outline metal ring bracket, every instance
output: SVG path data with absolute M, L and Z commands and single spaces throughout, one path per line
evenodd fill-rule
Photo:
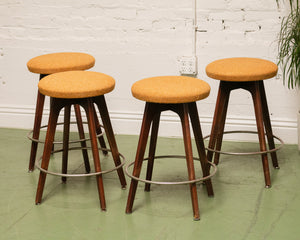
M 41 171 L 52 175 L 66 177 L 81 177 L 94 176 L 108 173 L 116 170 L 122 167 L 125 163 L 125 157 L 121 154 L 119 152 L 119 155 L 122 159 L 123 160 L 119 165 L 115 167 L 104 171 L 91 173 L 79 174 L 66 174 L 54 172 L 46 170 L 41 167 L 40 163 L 42 159 L 42 156 L 36 161 L 35 166 Z M 86 148 L 78 147 L 71 147 L 73 148 L 69 148 L 69 150 L 76 150 L 87 149 L 91 149 L 91 147 L 84 147 Z M 97 148 L 100 150 L 104 150 L 110 152 L 112 151 L 110 149 L 102 148 Z M 53 153 L 62 152 L 63 150 L 64 149 L 61 149 L 57 150 L 51 152 Z
M 190 184 L 198 182 L 207 180 L 214 176 L 216 174 L 217 170 L 217 168 L 215 164 L 211 162 L 207 162 L 213 167 L 213 172 L 209 175 L 208 176 L 192 180 L 187 181 L 175 182 L 164 182 L 152 181 L 139 178 L 138 178 L 134 176 L 128 172 L 128 168 L 134 164 L 136 162 L 131 162 L 125 167 L 125 171 L 126 175 L 135 180 L 140 181 L 145 183 L 163 185 L 177 185 Z M 165 158 L 181 158 L 185 159 L 186 157 L 187 156 L 171 155 L 165 155 L 163 156 L 155 156 L 154 159 Z M 198 158 L 194 158 L 192 159 L 200 161 L 200 159 Z M 149 158 L 146 158 L 142 160 L 145 161 L 149 160 Z
M 238 152 L 240 153 L 234 152 L 228 152 L 220 151 L 207 147 L 205 148 L 209 151 L 211 151 L 217 153 L 229 155 L 258 155 L 270 153 L 280 150 L 284 145 L 284 144 L 283 140 L 278 137 L 274 135 L 272 137 L 280 141 L 280 145 L 277 147 L 276 148 L 264 151 L 254 152 Z M 223 133 L 223 134 L 240 133 L 258 134 L 258 132 L 254 131 L 228 131 Z M 210 137 L 210 135 L 208 135 L 203 138 L 204 139 L 206 139 Z
M 33 138 L 32 136 L 33 130 L 32 130 L 28 132 L 27 137 L 30 140 L 34 142 L 40 143 L 44 143 L 46 142 L 38 139 Z M 91 139 L 89 138 L 84 138 L 86 139 L 81 139 L 70 141 L 68 142 L 71 143 L 77 143 L 87 141 Z M 63 144 L 63 142 L 61 141 L 54 141 L 53 144 Z M 104 131 L 101 133 L 96 135 L 96 137 L 100 137 L 104 135 Z M 41 129 L 49 127 L 47 126 L 49 125 L 44 125 L 39 128 Z M 63 122 L 59 122 L 59 123 L 56 124 L 58 125 L 64 125 L 64 123 Z M 77 122 L 73 122 L 75 121 L 71 122 L 69 123 L 71 124 L 77 124 Z M 101 125 L 99 126 L 103 129 L 105 128 Z M 87 122 L 83 122 L 83 124 L 88 124 Z

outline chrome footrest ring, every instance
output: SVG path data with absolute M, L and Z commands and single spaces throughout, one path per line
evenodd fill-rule
M 135 180 L 140 181 L 145 183 L 161 185 L 179 185 L 190 184 L 207 180 L 214 176 L 216 173 L 217 172 L 217 168 L 215 164 L 211 162 L 207 162 L 212 166 L 213 169 L 213 172 L 209 175 L 208 176 L 192 180 L 177 182 L 164 182 L 152 181 L 139 178 L 138 178 L 134 176 L 128 172 L 128 168 L 134 164 L 136 162 L 132 162 L 125 166 L 125 172 L 127 176 Z M 163 158 L 181 158 L 185 159 L 186 157 L 187 156 L 171 155 L 165 155 L 163 156 L 155 156 L 154 159 Z M 144 158 L 143 161 L 145 161 L 149 160 L 149 158 Z M 200 159 L 198 158 L 194 158 L 192 159 L 200 161 Z
M 46 142 L 38 139 L 33 138 L 32 136 L 33 130 L 32 130 L 28 132 L 27 137 L 30 140 L 34 142 L 40 143 L 44 143 Z M 86 139 L 81 139 L 70 141 L 68 142 L 71 143 L 77 143 L 87 141 L 91 139 L 89 138 L 84 138 Z M 63 142 L 61 141 L 54 141 L 53 144 L 63 144 Z M 104 131 L 103 132 L 101 133 L 96 135 L 96 137 L 100 137 L 104 135 Z M 44 125 L 39 128 L 41 129 L 49 127 L 47 126 L 49 125 Z M 56 124 L 58 125 L 64 125 L 64 123 L 63 122 L 59 122 L 59 123 Z M 70 122 L 70 124 L 77 124 L 77 122 Z M 103 130 L 105 129 L 104 128 L 101 124 L 100 126 Z M 88 124 L 87 122 L 83 122 L 83 124 Z
M 258 155 L 270 153 L 275 152 L 281 149 L 284 145 L 284 144 L 283 140 L 278 137 L 274 135 L 272 137 L 280 141 L 280 145 L 277 147 L 276 148 L 264 151 L 252 152 L 238 152 L 240 153 L 234 152 L 226 152 L 217 150 L 207 147 L 206 146 L 206 150 L 217 153 L 228 155 Z M 258 134 L 258 132 L 254 131 L 227 131 L 222 134 L 240 133 Z M 210 137 L 210 135 L 208 135 L 203 138 L 204 140 Z
M 121 163 L 117 166 L 113 168 L 99 172 L 88 173 L 82 174 L 66 174 L 54 172 L 44 169 L 41 167 L 40 163 L 42 159 L 42 156 L 36 161 L 35 166 L 41 171 L 52 175 L 64 177 L 80 177 L 95 176 L 108 173 L 116 170 L 124 166 L 125 162 L 125 157 L 121 154 L 119 152 L 119 155 L 122 159 Z M 76 150 L 87 149 L 91 149 L 91 147 L 84 147 L 86 148 L 78 147 L 71 147 L 73 148 L 69 148 L 69 150 Z M 102 148 L 97 148 L 100 150 L 111 152 L 111 150 L 110 149 Z M 64 150 L 62 149 L 57 149 L 59 150 L 52 151 L 52 153 L 62 152 Z

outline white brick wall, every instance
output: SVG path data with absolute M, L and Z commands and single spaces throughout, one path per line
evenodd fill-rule
M 193 8 L 193 0 L 113 0 L 74 0 L 1 0 L 0 6 L 0 126 L 5 127 L 32 128 L 38 76 L 27 71 L 26 62 L 32 57 L 49 52 L 70 51 L 79 51 L 89 53 L 96 57 L 96 64 L 93 70 L 113 75 L 117 82 L 116 89 L 107 96 L 109 106 L 116 133 L 138 134 L 143 103 L 133 98 L 130 92 L 131 84 L 144 77 L 160 75 L 178 75 L 177 60 L 179 56 L 192 54 L 193 48 Z M 211 83 L 212 89 L 210 97 L 198 103 L 202 121 L 204 134 L 208 134 L 210 129 L 218 85 L 217 81 L 209 79 L 204 72 L 205 67 L 210 61 L 224 57 L 243 56 L 260 57 L 276 62 L 276 39 L 280 26 L 280 18 L 286 11 L 284 7 L 278 8 L 275 0 L 253 0 L 249 1 L 231 0 L 197 0 L 197 26 L 202 32 L 197 32 L 198 77 Z M 280 77 L 266 82 L 266 89 L 275 132 L 284 137 L 287 142 L 296 142 L 296 126 L 297 94 L 283 87 Z M 237 92 L 233 94 L 228 115 L 229 128 L 242 128 L 255 129 L 254 117 L 250 97 L 243 92 Z M 180 135 L 180 130 L 171 129 L 170 131 L 162 130 L 161 135 Z M 166 114 L 165 123 L 173 122 L 173 115 Z

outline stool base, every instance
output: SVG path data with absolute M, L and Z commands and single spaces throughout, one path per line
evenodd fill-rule
M 147 169 L 145 191 L 149 191 L 151 182 L 152 176 L 158 132 L 160 116 L 162 111 L 170 110 L 178 114 L 181 120 L 186 157 L 187 168 L 188 170 L 189 181 L 193 211 L 194 220 L 199 220 L 200 218 L 196 185 L 195 171 L 194 166 L 190 132 L 189 117 L 191 121 L 196 143 L 204 178 L 209 176 L 209 169 L 205 151 L 196 103 L 195 102 L 178 104 L 163 104 L 146 102 L 138 146 L 132 175 L 135 178 L 132 178 L 126 208 L 126 213 L 132 213 L 133 204 L 138 184 L 138 179 L 140 175 L 149 133 L 152 124 L 151 136 L 149 150 L 149 155 Z M 213 190 L 210 177 L 204 181 L 209 196 L 213 196 Z
M 259 81 L 239 82 L 233 82 L 221 81 L 220 83 L 218 95 L 215 110 L 212 128 L 210 136 L 210 140 L 208 145 L 208 149 L 207 155 L 208 161 L 212 161 L 213 156 L 215 152 L 214 160 L 214 164 L 218 164 L 224 131 L 226 116 L 227 112 L 230 93 L 233 90 L 241 88 L 250 92 L 252 96 L 254 106 L 256 121 L 257 129 L 259 140 L 260 148 L 260 152 L 262 160 L 263 169 L 265 180 L 265 185 L 267 188 L 271 187 L 271 183 L 269 167 L 268 163 L 267 150 L 265 136 L 266 134 L 268 141 L 269 149 L 276 149 L 275 147 L 269 114 L 268 106 L 263 81 Z M 276 151 L 270 152 L 272 161 L 274 168 L 279 168 Z
M 116 168 L 121 164 L 120 157 L 114 136 L 104 96 L 99 96 L 99 97 L 76 99 L 67 99 L 51 98 L 50 114 L 49 119 L 43 155 L 41 164 L 41 168 L 47 172 L 50 159 L 58 117 L 61 110 L 63 108 L 67 109 L 68 113 L 65 115 L 69 115 L 69 110 L 71 105 L 77 104 L 83 107 L 86 112 L 93 156 L 94 164 L 96 173 L 102 172 L 101 168 L 96 135 L 96 124 L 94 104 L 96 104 L 100 113 L 112 154 Z M 36 195 L 36 204 L 41 203 L 46 177 L 47 173 L 41 170 Z M 102 175 L 100 174 L 96 176 L 101 209 L 105 211 L 106 207 Z M 69 146 L 68 132 L 64 132 L 63 161 L 63 167 L 62 174 L 66 174 L 67 170 L 67 161 Z M 125 176 L 122 168 L 118 168 L 117 170 L 122 188 L 126 186 Z M 65 121 L 64 130 L 68 130 L 69 121 Z M 65 177 L 63 177 L 62 181 L 65 181 Z

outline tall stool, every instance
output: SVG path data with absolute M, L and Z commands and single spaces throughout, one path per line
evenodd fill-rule
M 207 190 L 209 196 L 213 196 L 213 190 L 208 167 L 209 162 L 207 161 L 205 151 L 197 108 L 196 101 L 206 98 L 210 92 L 210 86 L 205 82 L 201 80 L 189 77 L 179 76 L 163 76 L 144 79 L 133 84 L 132 89 L 132 93 L 135 98 L 146 102 L 144 113 L 136 155 L 135 162 L 130 163 L 125 170 L 126 174 L 132 178 L 127 202 L 126 213 L 131 213 L 138 183 L 138 181 L 142 181 L 146 183 L 145 187 L 145 191 L 150 191 L 150 184 L 189 184 L 190 188 L 192 203 L 194 220 L 200 220 L 196 184 L 196 182 L 203 181 L 205 182 Z M 185 151 L 188 174 L 188 181 L 180 182 L 157 182 L 151 181 L 154 159 L 159 158 L 167 158 L 167 156 L 155 156 L 155 152 L 161 112 L 171 110 L 179 115 L 181 121 Z M 195 177 L 194 161 L 192 150 L 191 140 L 189 118 L 191 121 L 193 131 L 203 173 L 203 178 L 197 179 Z M 143 160 L 148 160 L 146 181 L 139 178 L 142 166 Z M 145 150 L 151 125 L 152 125 L 150 145 L 149 148 L 149 158 L 144 159 Z M 128 167 L 134 164 L 132 175 L 128 171 Z M 168 156 L 175 158 L 181 156 Z
M 274 77 L 277 73 L 277 65 L 272 62 L 266 60 L 254 58 L 228 58 L 217 60 L 207 65 L 206 70 L 207 75 L 214 79 L 220 80 L 219 90 L 215 110 L 208 148 L 207 158 L 211 162 L 215 152 L 214 164 L 219 164 L 219 154 L 222 153 L 235 155 L 260 154 L 262 159 L 263 168 L 266 188 L 271 187 L 270 173 L 269 169 L 267 153 L 271 154 L 272 161 L 274 168 L 278 169 L 279 167 L 276 152 L 279 148 L 275 148 L 274 137 L 283 143 L 281 139 L 273 135 L 263 80 Z M 257 127 L 257 131 L 260 147 L 260 152 L 240 153 L 222 152 L 221 149 L 223 134 L 241 132 L 239 131 L 224 132 L 225 123 L 229 99 L 231 91 L 239 88 L 249 91 L 252 95 L 254 106 Z M 268 139 L 269 150 L 267 150 L 265 136 L 265 131 Z M 241 131 L 247 133 L 255 133 L 257 132 L 245 131 Z
M 122 167 L 124 163 L 121 163 L 120 156 L 116 143 L 105 100 L 104 95 L 114 89 L 115 83 L 114 79 L 107 75 L 100 73 L 85 71 L 69 71 L 49 75 L 40 80 L 38 86 L 40 94 L 49 96 L 51 97 L 50 106 L 50 113 L 44 149 L 41 164 L 35 164 L 41 170 L 36 195 L 36 205 L 41 202 L 47 172 L 48 173 L 65 177 L 77 176 L 79 175 L 66 174 L 67 159 L 63 159 L 65 168 L 63 174 L 55 173 L 48 171 L 48 167 L 56 128 L 58 118 L 60 109 L 65 108 L 69 114 L 71 105 L 79 105 L 83 107 L 86 113 L 87 117 L 90 138 L 95 168 L 95 173 L 85 174 L 82 176 L 96 175 L 101 209 L 105 211 L 106 207 L 102 177 L 102 174 L 115 170 L 117 170 L 122 187 L 125 188 L 126 184 L 125 176 Z M 96 104 L 100 113 L 105 131 L 116 168 L 104 171 L 101 168 L 97 143 L 96 130 L 97 115 L 95 113 L 94 104 Z M 68 144 L 64 144 L 63 151 L 67 153 L 68 149 Z M 64 133 L 65 138 L 64 142 L 68 143 L 68 134 Z
M 28 61 L 27 65 L 29 72 L 40 74 L 40 80 L 44 77 L 50 74 L 59 72 L 75 70 L 85 70 L 89 69 L 94 66 L 95 62 L 94 57 L 90 55 L 85 53 L 71 52 L 62 52 L 60 53 L 55 53 L 47 54 L 35 57 Z M 28 137 L 32 140 L 30 157 L 29 164 L 29 172 L 34 171 L 34 163 L 35 163 L 38 144 L 40 142 L 39 137 L 41 125 L 44 103 L 45 96 L 38 92 L 36 105 L 34 125 L 33 130 L 30 132 Z M 81 140 L 85 139 L 84 134 L 83 126 L 80 109 L 78 105 L 74 105 L 74 107 L 77 123 L 80 138 Z M 87 152 L 84 148 L 87 144 L 83 141 L 80 141 L 82 148 L 83 146 L 82 152 L 85 161 L 86 171 L 89 172 L 90 170 Z M 106 147 L 103 137 L 99 137 L 101 146 L 104 150 Z M 97 131 L 101 136 L 101 128 L 99 123 L 97 126 Z M 108 152 L 103 151 L 104 155 Z M 65 115 L 69 115 L 66 112 Z

